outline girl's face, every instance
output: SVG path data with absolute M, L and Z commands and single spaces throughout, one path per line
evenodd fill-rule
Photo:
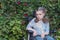
M 44 19 L 42 18 L 46 15 L 45 14 L 41 9 L 40 11 L 36 11 L 36 18 L 39 20 Z

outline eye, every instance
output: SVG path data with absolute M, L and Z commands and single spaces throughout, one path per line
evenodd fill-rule
M 43 15 L 41 14 L 35 14 L 38 15 Z
M 38 14 L 41 15 L 43 14 Z

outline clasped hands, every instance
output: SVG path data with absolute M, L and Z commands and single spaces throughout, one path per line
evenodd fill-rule
M 44 38 L 45 36 L 45 34 L 43 32 L 41 35 L 41 38 Z M 37 33 L 34 29 L 33 36 L 36 36 L 37 34 Z

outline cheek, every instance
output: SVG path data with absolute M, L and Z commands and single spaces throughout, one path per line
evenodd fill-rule
M 39 18 L 43 18 L 43 16 L 39 16 Z
M 41 15 L 38 17 L 42 18 L 45 16 Z
M 38 15 L 37 18 L 42 19 L 44 17 L 42 15 Z

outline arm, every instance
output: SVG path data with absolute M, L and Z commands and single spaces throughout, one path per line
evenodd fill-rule
M 47 22 L 46 27 L 45 35 L 48 35 L 49 33 L 49 22 L 48 24 Z
M 34 19 L 32 19 L 27 26 L 26 30 L 30 30 L 35 31 L 32 27 L 33 27 L 33 23 Z
M 33 31 L 33 36 L 36 36 L 37 34 L 36 30 L 35 30 L 32 28 L 34 23 L 33 20 L 28 23 L 30 24 L 28 24 L 26 29 L 29 31 L 29 30 Z
M 47 36 L 49 33 L 49 23 L 44 24 L 46 25 L 46 31 L 44 32 L 42 32 L 41 37 L 44 38 L 46 34 Z

